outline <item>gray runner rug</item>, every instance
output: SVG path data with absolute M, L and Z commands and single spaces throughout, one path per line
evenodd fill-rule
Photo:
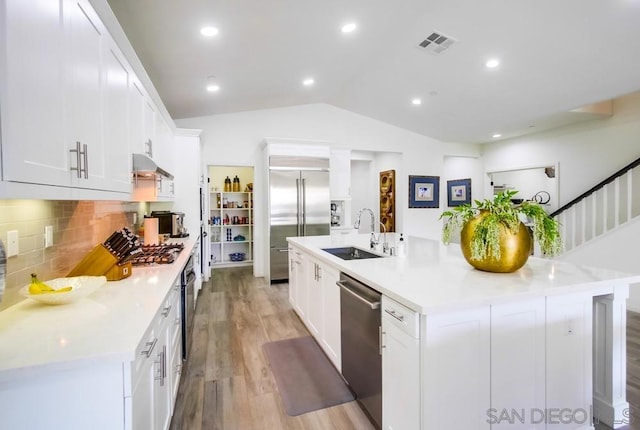
M 262 346 L 271 368 L 287 414 L 293 416 L 337 405 L 354 400 L 354 397 L 339 373 L 334 367 L 316 342 L 311 336 L 301 337 L 266 343 Z

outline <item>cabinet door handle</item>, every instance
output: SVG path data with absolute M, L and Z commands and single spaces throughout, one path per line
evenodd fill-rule
M 162 366 L 161 364 L 162 373 L 161 386 L 163 386 L 164 385 L 167 374 L 166 370 L 167 358 L 166 349 L 166 345 L 163 346 L 162 357 Z
M 151 139 L 148 139 L 145 143 L 145 145 L 147 149 L 145 152 L 149 157 L 153 158 L 153 152 L 152 148 L 153 144 Z
M 166 345 L 164 345 L 162 351 L 158 352 L 158 357 L 159 361 L 154 362 L 159 365 L 158 371 L 158 375 L 154 377 L 154 380 L 160 381 L 160 386 L 164 386 L 165 381 L 166 377 Z
M 385 309 L 385 312 L 401 322 L 404 322 L 404 316 L 405 315 L 397 314 L 395 310 L 393 310 Z
M 83 144 L 82 147 L 83 148 L 82 153 L 84 161 L 84 170 L 83 168 L 84 175 L 84 179 L 88 179 L 88 149 L 87 144 Z
M 82 178 L 82 167 L 81 169 L 82 160 L 81 145 L 80 141 L 76 141 L 76 148 L 74 149 L 70 149 L 69 152 L 71 153 L 75 153 L 76 155 L 76 167 L 70 167 L 71 172 L 72 171 L 76 171 L 77 173 L 77 178 Z
M 169 305 L 167 308 L 166 306 L 162 312 L 162 315 L 165 317 L 167 317 L 171 311 L 172 305 Z
M 158 339 L 156 337 L 154 340 L 150 342 L 146 342 L 146 344 L 145 345 L 149 348 L 146 350 L 141 351 L 141 355 L 145 355 L 148 357 L 150 357 L 153 350 L 154 349 Z
M 382 355 L 383 355 L 383 348 L 385 348 L 385 346 L 383 342 L 383 335 L 386 334 L 382 329 L 382 326 L 379 326 L 379 354 Z

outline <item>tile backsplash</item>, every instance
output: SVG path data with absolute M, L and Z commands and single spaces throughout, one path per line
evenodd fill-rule
M 139 203 L 112 201 L 56 201 L 34 200 L 0 200 L 0 238 L 7 249 L 7 231 L 18 231 L 19 254 L 15 256 L 7 257 L 6 283 L 4 295 L 0 304 L 2 310 L 23 299 L 18 293 L 19 289 L 30 281 L 30 274 L 35 273 L 43 280 L 64 276 L 97 244 L 102 242 L 114 231 L 126 227 L 134 229 L 134 219 L 141 210 Z M 53 245 L 47 248 L 43 247 L 45 226 L 53 226 Z

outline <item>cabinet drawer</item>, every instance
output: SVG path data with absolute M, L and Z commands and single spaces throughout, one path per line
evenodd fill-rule
M 132 387 L 136 386 L 137 381 L 140 376 L 147 361 L 149 360 L 153 361 L 158 347 L 158 336 L 155 324 L 152 324 L 148 329 L 136 349 L 136 357 L 132 364 L 131 375 Z
M 385 321 L 394 325 L 407 334 L 415 338 L 419 338 L 419 314 L 405 306 L 383 295 L 381 302 L 382 306 L 382 317 Z

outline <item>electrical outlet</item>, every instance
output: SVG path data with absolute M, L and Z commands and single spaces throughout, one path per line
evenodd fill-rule
M 51 226 L 45 226 L 44 237 L 44 247 L 47 248 L 52 246 L 53 244 L 53 227 Z
M 7 257 L 15 256 L 19 254 L 19 236 L 17 230 L 7 231 L 7 247 L 6 251 L 7 253 Z

